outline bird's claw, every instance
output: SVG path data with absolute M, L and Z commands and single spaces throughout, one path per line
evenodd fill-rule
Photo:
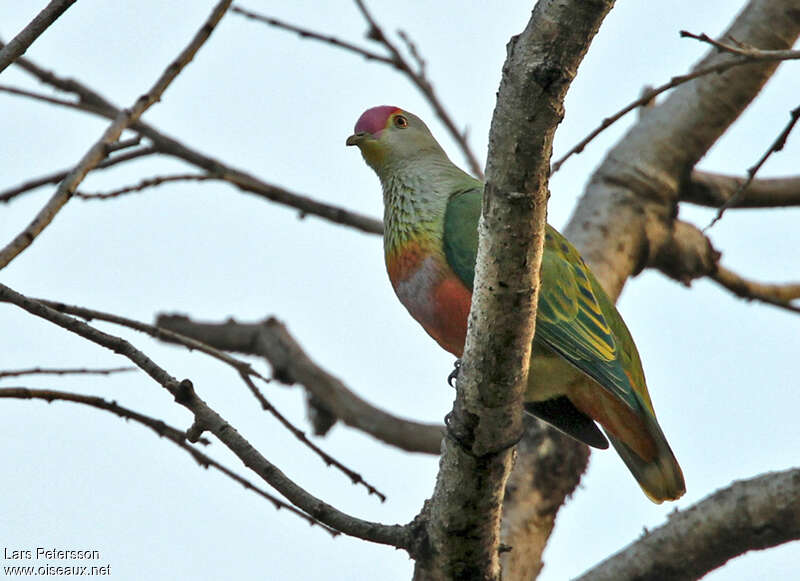
M 456 382 L 458 378 L 460 369 L 462 364 L 460 359 L 456 359 L 454 363 L 454 367 L 453 371 L 449 374 L 447 378 L 447 382 L 451 387 L 455 388 L 454 382 Z

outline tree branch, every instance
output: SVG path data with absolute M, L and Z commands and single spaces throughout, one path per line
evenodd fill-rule
M 0 193 L 0 202 L 8 202 L 15 197 L 24 193 L 48 184 L 60 182 L 68 175 L 70 170 L 64 170 L 50 174 L 28 181 Z M 103 169 L 141 157 L 147 156 L 157 152 L 154 147 L 149 146 L 138 149 L 117 155 L 106 160 L 96 166 L 94 170 Z
M 800 538 L 800 469 L 795 468 L 787 471 L 770 473 L 748 480 L 739 481 L 728 487 L 713 494 L 686 510 L 672 513 L 667 523 L 638 540 L 578 578 L 574 581 L 640 581 L 658 579 L 677 581 L 696 580 L 733 558 L 750 550 L 761 550 Z
M 471 312 L 454 409 L 448 417 L 448 431 L 434 495 L 428 508 L 430 521 L 427 528 L 430 557 L 416 561 L 415 579 L 500 579 L 500 528 L 504 489 L 511 469 L 511 449 L 523 434 L 521 396 L 527 384 L 537 303 L 548 191 L 547 182 L 554 131 L 563 114 L 563 99 L 580 62 L 612 2 L 561 2 L 538 2 L 524 31 L 509 42 L 491 132 Z M 525 553 L 527 559 L 534 561 L 541 555 L 526 553 L 531 544 L 520 534 L 502 541 Z M 508 579 L 521 578 L 519 571 L 504 571 Z
M 114 143 L 126 128 L 136 121 L 151 105 L 159 100 L 166 89 L 193 57 L 209 37 L 229 6 L 232 0 L 221 0 L 198 32 L 148 91 L 137 99 L 131 109 L 118 112 L 113 122 L 106 130 L 98 141 L 89 149 L 76 166 L 62 181 L 51 198 L 28 226 L 0 251 L 0 270 L 28 247 L 35 239 L 50 223 L 63 206 L 68 202 L 76 188 L 89 172 L 101 162 L 109 153 L 108 146 Z
M 124 367 L 95 369 L 83 368 L 71 368 L 67 369 L 45 368 L 37 367 L 34 368 L 14 370 L 0 371 L 0 379 L 11 377 L 18 377 L 28 375 L 71 375 L 75 374 L 84 375 L 105 375 L 136 370 L 136 367 Z
M 727 207 L 734 208 L 766 208 L 800 206 L 800 175 L 791 177 L 764 179 L 753 179 L 743 190 L 743 195 Z M 731 199 L 736 191 L 743 187 L 747 177 L 731 176 L 695 170 L 691 174 L 690 179 L 681 184 L 678 194 L 679 200 L 708 207 L 720 207 Z
M 262 23 L 297 34 L 300 38 L 316 40 L 353 53 L 363 57 L 367 60 L 372 60 L 396 67 L 396 63 L 393 59 L 380 54 L 358 46 L 330 35 L 319 33 L 301 26 L 294 25 L 272 17 L 261 15 L 236 5 L 231 8 L 232 12 Z
M 224 350 L 262 356 L 272 365 L 274 378 L 288 385 L 299 383 L 323 405 L 335 418 L 384 442 L 407 451 L 440 454 L 443 426 L 424 424 L 399 418 L 374 407 L 351 391 L 338 379 L 313 362 L 281 322 L 271 317 L 260 324 L 244 324 L 231 321 L 221 324 L 196 323 L 183 316 L 171 315 L 160 315 L 156 322 L 159 328 L 169 329 L 182 335 L 195 338 Z
M 361 484 L 367 489 L 368 493 L 376 495 L 382 503 L 386 500 L 386 496 L 368 482 L 358 473 L 343 464 L 309 440 L 303 431 L 299 429 L 293 424 L 270 403 L 247 374 L 242 373 L 240 376 L 260 404 L 263 410 L 269 413 L 297 439 L 321 458 L 327 466 L 333 466 L 349 477 L 353 484 Z
M 736 204 L 742 196 L 745 190 L 751 183 L 760 169 L 770 156 L 774 153 L 782 150 L 789 135 L 800 117 L 800 105 L 790 112 L 790 120 L 767 150 L 753 166 L 747 169 L 747 178 L 732 195 L 718 210 L 715 217 L 706 228 L 713 226 L 722 216 L 726 209 Z
M 708 277 L 742 298 L 764 302 L 794 312 L 800 312 L 800 306 L 791 304 L 795 300 L 800 298 L 800 283 L 774 284 L 765 284 L 747 280 L 720 265 L 721 253 L 715 249 L 705 234 L 696 227 L 683 221 L 675 221 L 670 239 L 660 247 L 649 266 L 657 268 L 663 273 L 687 286 L 695 279 L 701 277 Z
M 800 283 L 771 284 L 748 280 L 722 266 L 718 266 L 716 272 L 709 277 L 738 296 L 747 300 L 755 300 L 773 305 L 800 314 L 800 306 L 791 302 L 800 299 Z
M 143 179 L 137 184 L 123 187 L 108 192 L 90 193 L 76 191 L 74 196 L 86 201 L 93 200 L 105 200 L 121 196 L 129 193 L 140 192 L 148 188 L 157 187 L 165 183 L 184 181 L 197 181 L 220 180 L 218 176 L 206 174 L 172 174 Z
M 45 8 L 19 33 L 4 47 L 0 51 L 0 73 L 22 55 L 37 38 L 77 0 L 51 0 Z

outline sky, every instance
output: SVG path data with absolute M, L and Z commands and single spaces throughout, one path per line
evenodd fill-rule
M 454 393 L 444 383 L 453 361 L 411 319 L 393 295 L 384 270 L 380 238 L 308 217 L 218 183 L 177 183 L 103 202 L 71 201 L 27 251 L 0 272 L 0 281 L 27 295 L 73 303 L 150 322 L 160 313 L 183 313 L 203 321 L 281 319 L 312 358 L 367 400 L 400 416 L 436 423 L 450 410 Z M 218 474 L 198 467 L 187 454 L 142 427 L 74 403 L 1 400 L 0 452 L 5 470 L 0 505 L 0 547 L 95 549 L 115 579 L 409 579 L 414 565 L 402 551 L 341 536 L 334 539 Z M 794 365 L 800 345 L 797 314 L 741 300 L 706 280 L 685 288 L 653 271 L 628 282 L 618 305 L 638 345 L 660 422 L 687 476 L 687 494 L 674 504 L 650 504 L 614 452 L 595 453 L 579 489 L 560 513 L 540 580 L 555 581 L 576 576 L 667 518 L 735 480 L 796 466 L 800 426 L 795 417 L 800 401 Z M 363 109 L 384 103 L 403 107 L 423 117 L 455 162 L 464 167 L 464 159 L 413 84 L 385 66 L 228 14 L 190 65 L 143 118 L 189 146 L 293 191 L 379 218 L 382 212 L 378 180 L 345 140 Z M 349 514 L 386 523 L 408 523 L 433 491 L 438 458 L 400 452 L 340 425 L 317 443 L 389 496 L 384 504 L 318 460 L 262 411 L 230 367 L 109 324 L 97 327 L 127 338 L 177 378 L 190 377 L 200 395 L 294 481 Z M 681 29 L 717 35 L 744 2 L 675 0 L 669 3 L 620 2 L 605 20 L 566 98 L 566 115 L 556 135 L 555 155 L 564 152 L 605 118 L 637 97 L 644 85 L 659 85 L 700 59 L 706 47 L 678 36 Z M 204 22 L 214 2 L 80 0 L 28 50 L 27 56 L 43 67 L 83 81 L 119 105 L 129 106 L 146 90 Z M 533 3 L 389 2 L 369 2 L 386 31 L 408 31 L 426 59 L 429 76 L 458 125 L 468 127 L 472 146 L 483 164 L 506 42 L 525 27 Z M 106 120 L 0 93 L 0 190 L 45 173 L 73 166 L 106 129 Z M 730 211 L 708 233 L 727 267 L 759 281 L 799 280 L 797 210 Z M 0 369 L 40 367 L 117 367 L 126 360 L 7 304 L 0 307 Z M 702 169 L 740 175 L 764 153 L 797 105 L 797 63 L 784 65 L 758 99 L 699 164 Z M 41 376 L 0 380 L 0 387 L 21 385 L 98 395 L 187 429 L 192 418 L 142 372 L 102 378 Z M 352 2 L 253 2 L 245 7 L 367 46 L 364 23 Z M 550 223 L 564 226 L 592 171 L 635 119 L 630 116 L 601 136 L 551 179 Z M 800 561 L 800 542 L 740 557 L 705 578 L 714 581 L 790 577 Z M 106 191 L 156 175 L 193 171 L 178 161 L 153 157 L 89 175 L 81 191 Z M 0 207 L 0 245 L 21 231 L 55 190 L 51 185 Z M 0 35 L 7 42 L 46 2 L 0 2 Z M 306 430 L 303 391 L 273 383 L 264 391 L 272 404 Z M 796 134 L 762 169 L 763 177 L 797 174 L 800 137 Z M 0 74 L 0 84 L 49 92 L 37 82 L 12 66 Z M 236 458 L 215 441 L 208 450 L 217 460 L 249 477 Z M 680 217 L 704 227 L 714 212 L 683 205 Z

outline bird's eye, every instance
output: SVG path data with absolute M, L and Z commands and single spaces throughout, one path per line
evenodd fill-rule
M 394 119 L 394 124 L 399 128 L 403 129 L 408 127 L 408 121 L 406 117 L 402 115 L 397 115 Z

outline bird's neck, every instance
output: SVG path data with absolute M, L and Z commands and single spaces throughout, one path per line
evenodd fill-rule
M 430 250 L 441 250 L 444 217 L 449 197 L 454 190 L 453 183 L 461 171 L 445 157 L 441 159 L 426 159 L 399 167 L 391 168 L 379 173 L 383 189 L 384 207 L 384 246 L 387 256 L 402 249 L 411 242 L 417 244 L 429 242 L 433 246 Z

